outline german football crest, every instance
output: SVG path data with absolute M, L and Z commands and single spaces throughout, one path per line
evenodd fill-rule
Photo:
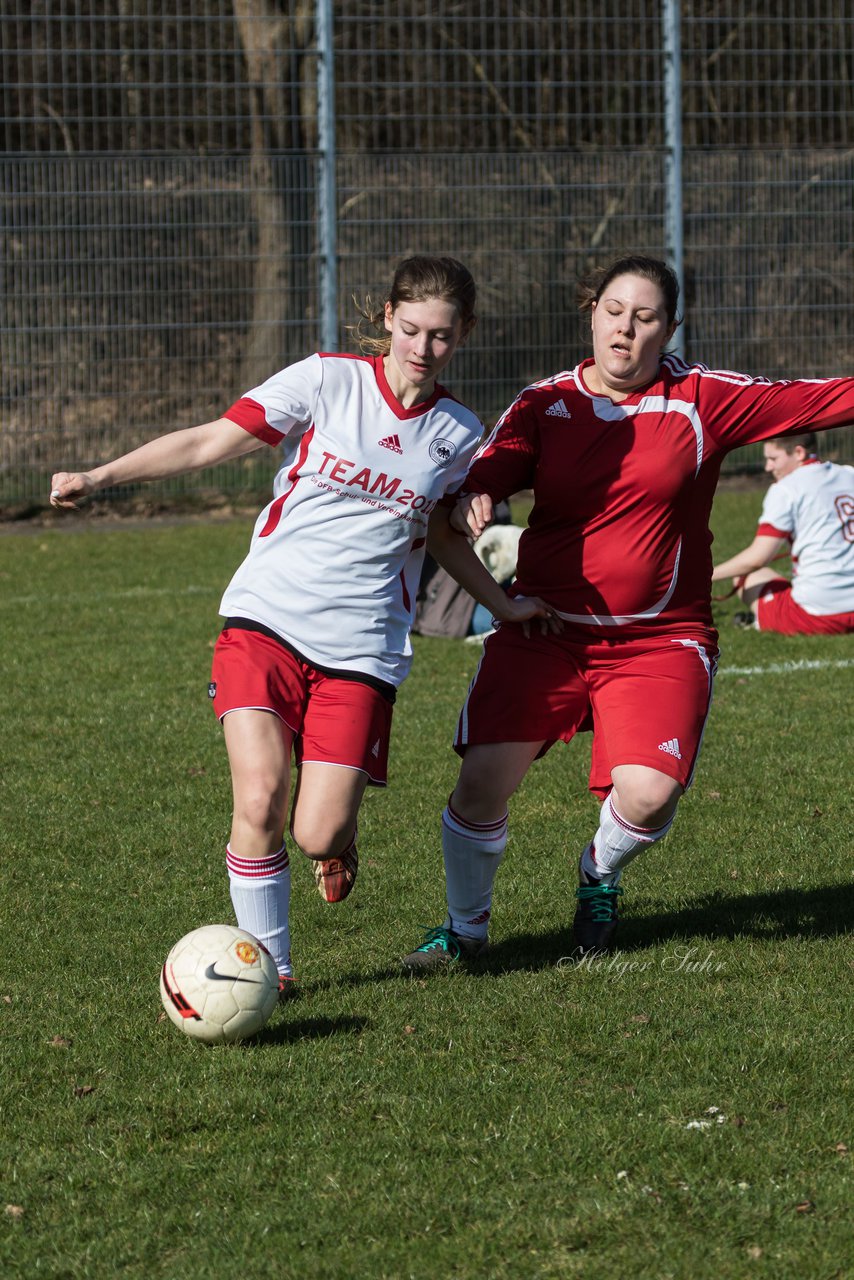
M 447 466 L 454 461 L 457 452 L 456 447 L 451 441 L 443 439 L 437 439 L 431 443 L 429 450 L 430 459 L 439 466 L 443 467 Z

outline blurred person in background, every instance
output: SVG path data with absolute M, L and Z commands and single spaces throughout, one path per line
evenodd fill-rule
M 735 616 L 738 623 L 788 635 L 844 634 L 854 632 L 854 467 L 819 460 L 815 433 L 773 439 L 764 443 L 765 469 L 774 482 L 766 493 L 755 538 L 750 545 L 714 568 L 712 582 L 734 579 L 738 595 L 751 612 Z M 784 552 L 791 550 L 792 580 L 775 572 L 768 566 Z

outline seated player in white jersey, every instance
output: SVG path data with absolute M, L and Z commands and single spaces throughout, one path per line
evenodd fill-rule
M 614 948 L 622 873 L 634 857 L 660 843 L 672 826 L 680 799 L 693 778 L 709 708 L 718 650 L 711 610 L 711 508 L 722 460 L 732 448 L 854 422 L 854 378 L 776 381 L 687 362 L 665 350 L 678 324 L 678 280 L 665 262 L 643 256 L 620 258 L 581 288 L 580 305 L 592 342 L 592 358 L 523 389 L 476 454 L 450 521 L 476 538 L 489 523 L 496 503 L 520 490 L 533 489 L 533 507 L 519 544 L 517 575 L 510 594 L 536 596 L 549 604 L 564 627 L 526 628 L 503 621 L 488 639 L 461 713 L 454 747 L 462 758 L 459 778 L 441 819 L 447 910 L 444 918 L 402 962 L 409 972 L 433 971 L 480 954 L 487 945 L 494 881 L 508 841 L 508 801 L 536 759 L 580 732 L 593 732 L 589 788 L 600 803 L 599 817 L 580 853 L 546 850 L 541 872 L 545 892 L 575 890 L 572 953 L 580 960 Z M 456 540 L 457 559 L 472 553 L 465 538 Z M 443 566 L 458 577 L 452 557 Z
M 357 873 L 356 818 L 367 784 L 385 786 L 392 704 L 411 663 L 410 631 L 425 548 L 441 561 L 444 543 L 461 541 L 437 507 L 444 494 L 459 487 L 483 431 L 477 416 L 441 387 L 437 380 L 475 323 L 476 286 L 468 270 L 453 258 L 417 256 L 400 263 L 384 305 L 366 304 L 361 316 L 382 336 L 358 335 L 365 355 L 315 354 L 287 367 L 243 396 L 216 421 L 164 435 L 105 465 L 83 472 L 60 471 L 52 477 L 50 502 L 65 510 L 102 488 L 168 477 L 220 464 L 266 446 L 282 450 L 271 501 L 258 517 L 247 556 L 224 593 L 220 611 L 227 620 L 215 648 L 209 693 L 223 729 L 233 783 L 233 817 L 225 859 L 237 923 L 261 940 L 276 961 L 283 996 L 294 991 L 289 929 L 290 863 L 285 831 L 289 818 L 292 841 L 314 862 L 316 883 L 325 901 L 338 902 L 350 893 Z M 548 613 L 540 601 L 511 601 L 476 559 L 462 584 L 499 617 L 520 620 Z M 290 803 L 292 752 L 299 777 Z
M 736 617 L 759 630 L 789 634 L 844 634 L 854 632 L 854 467 L 821 461 L 816 455 L 817 438 L 812 432 L 768 441 L 764 444 L 765 468 L 774 482 L 765 497 L 756 535 L 751 544 L 713 569 L 713 582 L 734 578 L 739 598 L 747 605 L 751 613 Z M 768 567 L 785 550 L 791 550 L 793 573 L 791 580 Z

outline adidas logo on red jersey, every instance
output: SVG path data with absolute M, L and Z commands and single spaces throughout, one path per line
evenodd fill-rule
M 379 441 L 379 445 L 399 454 L 403 453 L 399 437 L 396 433 Z
M 545 410 L 545 415 L 569 419 L 572 415 L 566 406 L 563 398 L 561 398 L 553 403 L 549 408 Z

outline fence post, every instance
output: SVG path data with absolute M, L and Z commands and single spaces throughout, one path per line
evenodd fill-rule
M 332 0 L 317 0 L 318 71 L 318 233 L 320 268 L 321 343 L 323 351 L 336 352 L 339 346 L 338 311 L 338 277 L 335 86 Z
M 680 0 L 663 0 L 662 13 L 664 64 L 665 156 L 665 229 L 668 258 L 679 282 L 684 315 L 683 207 L 682 146 L 681 22 Z M 670 346 L 680 356 L 685 356 L 684 324 L 676 330 Z

